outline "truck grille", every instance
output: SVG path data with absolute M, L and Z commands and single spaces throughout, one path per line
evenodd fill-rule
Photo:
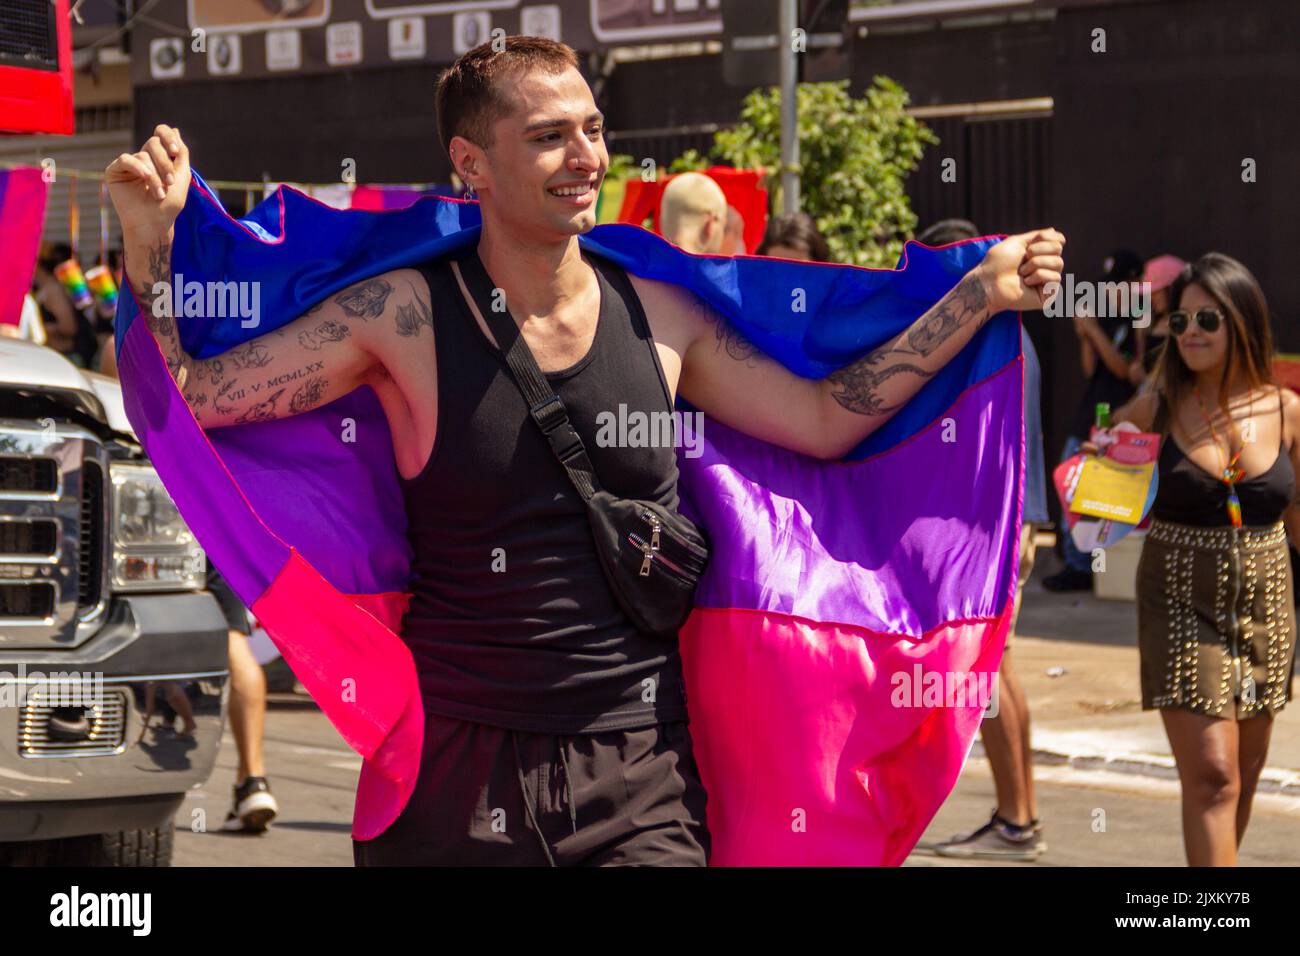
M 103 471 L 97 462 L 87 460 L 83 466 L 83 476 L 79 528 L 80 541 L 78 558 L 79 572 L 78 608 L 93 607 L 98 603 L 102 586 L 103 562 L 99 559 L 103 549 L 103 536 L 105 516 Z
M 55 494 L 57 488 L 57 463 L 52 458 L 39 458 L 25 459 L 5 457 L 0 459 L 0 492 L 35 493 Z
M 28 521 L 10 521 L 0 522 L 0 554 L 50 558 L 57 555 L 58 533 L 58 524 L 52 519 L 36 519 Z
M 38 427 L 35 421 L 0 418 L 0 649 L 74 647 L 94 631 L 94 620 L 107 603 L 107 452 L 98 437 L 74 425 L 62 423 Z
M 46 582 L 16 583 L 0 582 L 0 618 L 47 619 L 53 617 L 56 603 L 56 588 L 52 583 Z
M 83 707 L 62 707 L 59 696 L 34 687 L 27 694 L 18 718 L 18 749 L 20 756 L 29 758 L 51 756 L 60 757 L 106 755 L 118 752 L 125 744 L 128 699 L 126 693 L 120 690 L 104 691 L 98 701 Z M 70 739 L 66 731 L 60 733 L 60 718 L 64 729 L 68 727 L 70 719 L 84 718 L 87 728 L 84 734 L 78 733 Z

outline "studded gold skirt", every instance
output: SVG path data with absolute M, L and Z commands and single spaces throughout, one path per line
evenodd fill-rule
M 1240 720 L 1280 710 L 1289 700 L 1296 635 L 1295 603 L 1286 534 L 1283 525 L 1234 529 L 1197 527 L 1152 520 L 1137 570 L 1138 634 L 1143 709 L 1180 708 L 1208 715 Z

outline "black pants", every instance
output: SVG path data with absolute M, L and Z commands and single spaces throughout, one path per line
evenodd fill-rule
M 421 766 L 415 793 L 399 818 L 377 839 L 353 842 L 356 866 L 516 865 L 561 866 L 654 865 L 705 866 L 711 842 L 705 824 L 705 797 L 685 722 L 634 730 L 563 736 L 514 731 L 427 714 Z

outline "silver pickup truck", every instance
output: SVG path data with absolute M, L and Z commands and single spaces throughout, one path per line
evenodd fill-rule
M 175 827 L 201 821 L 173 820 L 186 791 L 204 784 L 212 769 L 221 738 L 228 669 L 227 625 L 215 599 L 205 589 L 205 557 L 130 431 L 116 380 L 79 369 L 50 348 L 0 337 L 0 864 L 168 866 Z

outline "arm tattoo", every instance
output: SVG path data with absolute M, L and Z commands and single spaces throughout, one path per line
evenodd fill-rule
M 432 315 L 430 305 L 421 298 L 417 290 L 412 286 L 412 299 L 407 305 L 399 306 L 396 313 L 396 330 L 398 335 L 408 337 L 418 336 L 423 326 L 433 329 Z
M 170 335 L 174 330 L 174 324 L 171 319 L 169 307 L 163 310 L 165 315 L 159 316 L 154 315 L 156 301 L 161 297 L 165 297 L 167 293 L 155 293 L 154 288 L 155 283 L 166 283 L 170 286 L 170 245 L 164 236 L 154 247 L 149 249 L 147 284 L 147 288 L 139 290 L 139 301 L 145 312 L 146 321 L 151 329 Z M 170 307 L 170 298 L 164 304 Z
M 179 338 L 176 323 L 171 314 L 171 243 L 163 236 L 148 252 L 147 288 L 138 290 L 139 300 L 147 326 L 158 341 L 172 378 L 184 387 L 185 377 L 185 357 Z M 165 284 L 162 292 L 155 292 L 155 284 Z M 161 299 L 164 307 L 157 310 L 156 303 Z M 162 315 L 156 315 L 154 311 L 160 311 Z
M 235 411 L 234 406 L 224 406 L 220 403 L 223 398 L 229 400 L 236 400 L 236 396 L 230 394 L 235 384 L 235 379 L 231 378 L 220 384 L 213 399 L 213 408 L 216 413 L 223 415 L 229 414 Z
M 741 361 L 753 366 L 752 360 L 759 350 L 722 316 L 701 302 L 700 304 L 705 320 L 714 326 L 716 338 L 716 350 L 723 351 L 731 358 L 737 361 Z
M 930 355 L 959 328 L 969 322 L 973 316 L 977 319 L 987 308 L 987 296 L 982 283 L 975 275 L 969 275 L 941 302 L 935 314 L 917 324 L 908 333 L 908 343 L 914 353 L 923 357 Z
M 386 280 L 376 278 L 345 290 L 337 295 L 334 300 L 348 316 L 365 320 L 382 316 L 388 296 L 393 292 L 393 288 Z
M 351 329 L 347 325 L 327 319 L 314 329 L 301 331 L 298 336 L 299 344 L 310 350 L 318 351 L 326 344 L 343 340 L 351 334 Z
M 914 364 L 896 360 L 886 365 L 882 365 L 893 350 L 881 348 L 861 360 L 834 372 L 827 379 L 833 383 L 833 396 L 840 405 L 849 411 L 868 416 L 878 416 L 896 409 L 897 405 L 886 405 L 884 397 L 880 393 L 880 387 L 894 375 L 906 373 L 925 378 L 931 377 L 934 373 Z
M 192 362 L 194 379 L 197 383 L 207 379 L 214 385 L 219 384 L 224 372 L 224 362 L 219 356 L 205 360 Z
M 849 411 L 866 416 L 878 416 L 897 410 L 903 403 L 888 404 L 888 398 L 881 394 L 882 386 L 895 375 L 906 374 L 929 380 L 937 370 L 918 365 L 914 359 L 930 357 L 957 331 L 972 322 L 978 323 L 987 316 L 988 299 L 982 283 L 977 276 L 968 275 L 926 316 L 913 325 L 902 338 L 893 340 L 859 360 L 832 373 L 826 378 L 832 385 L 832 394 L 838 404 Z
M 238 424 L 253 422 L 267 421 L 275 418 L 275 410 L 279 399 L 286 389 L 281 388 L 262 401 L 255 404 L 233 421 Z
M 327 387 L 327 378 L 316 376 L 297 388 L 291 397 L 289 407 L 290 413 L 295 414 L 308 411 L 318 405 Z
M 257 340 L 253 340 L 231 350 L 228 354 L 233 365 L 236 369 L 243 370 L 263 367 L 271 362 L 273 357 L 265 344 Z

